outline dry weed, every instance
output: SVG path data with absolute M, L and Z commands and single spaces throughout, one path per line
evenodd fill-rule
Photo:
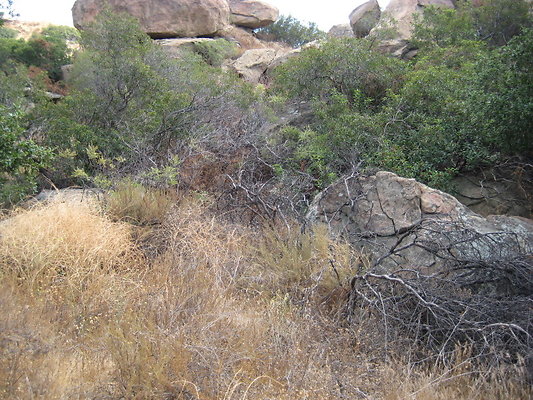
M 361 345 L 366 328 L 344 325 L 322 309 L 328 304 L 323 299 L 348 277 L 354 256 L 350 249 L 331 240 L 323 228 L 304 235 L 298 231 L 254 232 L 244 227 L 225 223 L 210 214 L 204 202 L 192 197 L 184 200 L 167 214 L 165 222 L 154 229 L 152 239 L 160 250 L 153 259 L 139 257 L 128 225 L 110 220 L 96 208 L 85 205 L 53 204 L 20 213 L 1 225 L 0 338 L 0 397 L 19 399 L 33 398 L 60 399 L 75 398 L 221 400 L 270 399 L 344 399 L 373 398 L 399 399 L 418 391 L 416 399 L 425 399 L 426 388 L 438 388 L 444 395 L 427 399 L 458 398 L 471 392 L 454 389 L 453 384 L 482 388 L 482 393 L 487 393 L 492 384 L 488 380 L 480 387 L 470 374 L 450 379 L 437 369 L 429 374 L 392 374 Z M 507 386 L 498 392 L 518 399 L 521 392 Z M 342 300 L 330 300 L 330 307 L 338 306 Z M 396 393 L 388 389 L 397 384 Z M 400 385 L 399 379 L 409 380 Z
M 117 219 L 138 225 L 149 225 L 161 223 L 169 210 L 175 201 L 175 196 L 173 196 L 167 191 L 160 189 L 147 187 L 130 181 L 126 181 L 119 184 L 116 189 L 111 192 L 107 199 L 107 209 L 110 215 Z

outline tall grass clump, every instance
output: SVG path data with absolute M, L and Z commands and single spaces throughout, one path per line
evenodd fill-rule
M 135 253 L 131 239 L 131 230 L 128 224 L 113 222 L 101 214 L 97 207 L 89 202 L 64 202 L 57 200 L 46 206 L 38 206 L 30 210 L 18 214 L 0 224 L 0 261 L 1 273 L 4 279 L 13 278 L 33 291 L 46 290 L 57 285 L 68 285 L 74 287 L 81 287 L 94 277 L 106 272 L 133 268 Z
M 138 225 L 147 225 L 161 223 L 165 215 L 169 210 L 175 200 L 168 192 L 162 189 L 148 187 L 131 181 L 123 181 L 109 195 L 107 201 L 107 211 L 113 218 Z

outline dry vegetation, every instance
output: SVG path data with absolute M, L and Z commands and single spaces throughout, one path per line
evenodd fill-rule
M 517 380 L 507 378 L 523 373 L 519 364 L 515 370 L 480 373 L 463 349 L 458 349 L 456 362 L 450 366 L 415 367 L 406 360 L 389 360 L 373 342 L 380 329 L 363 323 L 347 325 L 343 312 L 355 267 L 363 261 L 348 245 L 330 240 L 325 229 L 317 228 L 314 233 L 301 233 L 298 227 L 257 230 L 225 222 L 210 213 L 210 199 L 200 196 L 186 197 L 170 208 L 160 196 L 130 189 L 111 198 L 111 214 L 95 203 L 58 201 L 17 212 L 0 224 L 0 397 L 8 399 L 69 399 L 73 398 L 124 399 L 364 399 L 527 399 L 531 392 Z M 138 201 L 156 196 L 158 202 Z M 128 213 L 136 224 L 129 224 Z

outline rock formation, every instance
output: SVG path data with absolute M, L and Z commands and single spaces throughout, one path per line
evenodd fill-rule
M 279 16 L 279 12 L 277 8 L 258 0 L 230 0 L 231 22 L 235 25 L 254 29 L 268 26 L 277 20 Z
M 439 7 L 454 8 L 455 4 L 454 0 L 391 0 L 387 7 L 383 13 L 379 22 L 375 27 L 370 34 L 376 34 L 385 29 L 395 28 L 396 34 L 394 38 L 384 41 L 381 46 L 382 51 L 393 54 L 397 56 L 403 56 L 410 51 L 408 42 L 412 35 L 413 29 L 414 15 L 423 12 L 423 8 L 431 5 Z
M 245 80 L 252 83 L 260 83 L 263 77 L 271 64 L 278 58 L 287 52 L 286 50 L 277 50 L 270 48 L 266 48 L 262 49 L 253 49 L 245 51 L 241 57 L 234 61 L 230 66 Z
M 88 24 L 93 21 L 97 14 L 108 4 L 113 11 L 126 13 L 138 19 L 143 30 L 153 38 L 191 37 L 214 35 L 230 22 L 230 9 L 226 0 L 77 0 L 72 9 L 74 25 L 79 29 L 83 29 Z
M 74 25 L 79 29 L 86 27 L 107 5 L 114 11 L 128 14 L 136 18 L 140 21 L 142 29 L 153 38 L 175 38 L 215 36 L 227 37 L 224 35 L 233 28 L 238 30 L 237 26 L 252 29 L 266 26 L 274 22 L 279 16 L 278 9 L 258 0 L 217 0 L 77 0 L 72 9 Z M 250 32 L 238 34 L 248 42 L 253 43 Z
M 352 11 L 349 17 L 352 30 L 356 37 L 361 38 L 367 36 L 370 32 L 378 23 L 381 15 L 381 10 L 377 0 L 369 0 Z
M 414 14 L 421 13 L 424 7 L 431 6 L 454 8 L 456 4 L 451 0 L 391 0 L 384 12 L 384 19 L 392 21 L 394 26 L 398 33 L 398 38 L 403 39 L 410 39 L 412 34 L 414 18 Z
M 344 235 L 353 244 L 364 252 L 369 254 L 374 261 L 379 260 L 380 266 L 391 268 L 399 266 L 417 268 L 438 268 L 450 257 L 486 261 L 496 257 L 513 257 L 519 254 L 530 254 L 533 250 L 533 221 L 519 217 L 491 216 L 484 218 L 471 211 L 452 196 L 424 185 L 412 179 L 402 178 L 390 172 L 379 172 L 371 176 L 354 175 L 340 180 L 318 195 L 311 205 L 307 218 L 311 222 L 326 222 L 334 232 Z
M 327 33 L 328 37 L 340 38 L 351 37 L 355 37 L 354 33 L 351 26 L 348 24 L 341 24 L 337 25 L 334 25 Z

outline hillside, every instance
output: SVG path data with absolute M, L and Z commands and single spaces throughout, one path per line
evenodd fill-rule
M 392 0 L 384 11 L 375 0 L 360 5 L 328 34 L 279 12 L 267 3 L 254 0 L 111 0 L 106 8 L 99 0 L 77 0 L 73 8 L 75 28 L 0 22 L 0 334 L 0 399 L 247 399 L 520 400 L 532 397 L 533 273 L 533 23 L 531 2 L 524 0 L 451 1 L 445 0 Z M 10 28 L 24 32 L 21 39 Z

